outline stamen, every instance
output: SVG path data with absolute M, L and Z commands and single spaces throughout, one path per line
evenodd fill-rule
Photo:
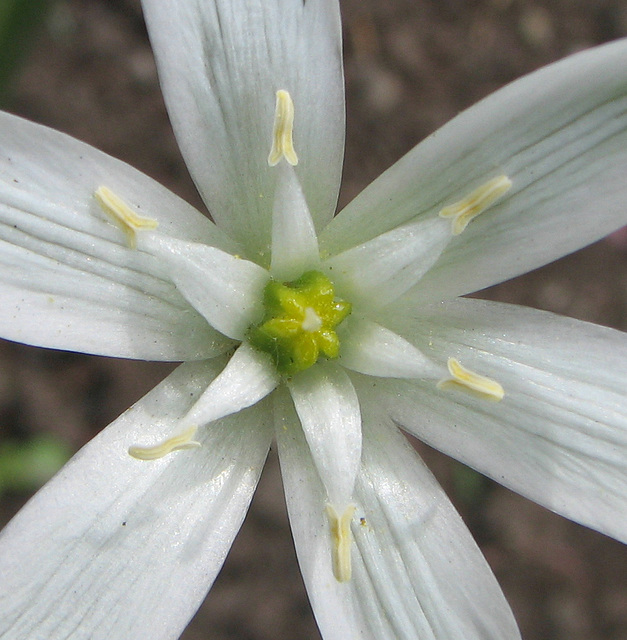
M 155 446 L 149 447 L 133 446 L 128 449 L 129 455 L 140 460 L 155 460 L 163 457 L 174 451 L 201 447 L 200 443 L 191 439 L 196 435 L 197 427 L 193 425 L 180 434 L 172 437 Z
M 290 164 L 294 166 L 298 164 L 298 158 L 293 145 L 293 135 L 294 105 L 290 95 L 287 91 L 283 90 L 276 91 L 276 101 L 272 148 L 268 157 L 268 164 L 273 167 L 277 165 L 283 157 Z
M 103 210 L 123 231 L 127 237 L 128 246 L 132 249 L 136 249 L 136 231 L 154 229 L 158 226 L 158 221 L 151 218 L 140 216 L 128 206 L 125 202 L 109 189 L 104 186 L 100 186 L 94 193 L 94 197 Z
M 440 217 L 447 218 L 452 218 L 452 235 L 460 235 L 472 220 L 491 206 L 506 193 L 511 188 L 512 184 L 511 180 L 505 175 L 501 175 L 487 182 L 476 189 L 467 196 L 456 203 L 443 208 L 439 213 Z
M 503 387 L 497 382 L 487 377 L 478 374 L 461 365 L 457 359 L 450 357 L 447 362 L 448 370 L 453 378 L 440 380 L 437 385 L 437 389 L 446 389 L 453 388 L 471 393 L 484 399 L 497 402 L 503 399 L 505 393 Z
M 346 582 L 350 581 L 352 572 L 351 565 L 351 555 L 352 535 L 350 527 L 352 519 L 356 509 L 355 505 L 348 505 L 340 516 L 335 507 L 329 504 L 326 509 L 330 525 L 333 547 L 332 551 L 333 567 L 333 572 L 335 577 L 338 582 Z

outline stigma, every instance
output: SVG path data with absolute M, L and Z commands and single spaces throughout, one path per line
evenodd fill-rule
M 439 215 L 443 218 L 450 218 L 452 222 L 451 233 L 454 235 L 459 235 L 465 230 L 469 223 L 499 200 L 504 195 L 510 190 L 512 183 L 510 179 L 504 175 L 500 175 L 483 184 L 459 201 L 440 210 Z
M 276 166 L 283 158 L 291 165 L 294 166 L 298 164 L 298 157 L 294 148 L 293 140 L 294 105 L 290 93 L 284 90 L 280 90 L 276 92 L 275 118 L 274 122 L 272 144 L 271 150 L 268 157 L 268 164 L 272 167 Z

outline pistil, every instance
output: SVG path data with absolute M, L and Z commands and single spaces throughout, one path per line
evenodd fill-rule
M 333 285 L 325 275 L 316 271 L 307 271 L 297 281 L 282 283 L 272 279 L 266 286 L 264 292 L 265 315 L 263 321 L 249 331 L 248 340 L 256 348 L 269 354 L 273 360 L 278 372 L 282 375 L 291 375 L 304 370 L 316 363 L 321 355 L 331 359 L 337 358 L 339 354 L 339 341 L 335 328 L 352 312 L 350 303 L 335 298 Z

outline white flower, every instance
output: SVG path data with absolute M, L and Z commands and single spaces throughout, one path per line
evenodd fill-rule
M 167 103 L 183 153 L 216 225 L 148 178 L 83 144 L 12 116 L 0 115 L 0 328 L 4 337 L 37 345 L 131 358 L 187 362 L 86 446 L 9 524 L 0 538 L 0 636 L 13 640 L 174 638 L 183 630 L 214 580 L 248 507 L 272 438 L 278 442 L 289 512 L 302 572 L 322 635 L 329 638 L 437 638 L 475 640 L 518 638 L 517 627 L 494 577 L 447 498 L 398 430 L 398 426 L 556 512 L 623 540 L 627 539 L 626 337 L 618 332 L 541 312 L 457 297 L 525 272 L 601 237 L 627 223 L 627 41 L 590 50 L 526 77 L 461 115 L 409 153 L 332 220 L 340 177 L 344 127 L 339 8 L 335 0 L 143 1 Z

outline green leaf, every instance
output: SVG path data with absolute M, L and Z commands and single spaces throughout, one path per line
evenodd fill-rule
M 7 86 L 27 48 L 34 31 L 41 22 L 51 4 L 51 0 L 0 0 L 0 99 L 4 98 Z
M 67 445 L 60 440 L 51 436 L 38 436 L 28 440 L 6 440 L 0 443 L 0 495 L 6 491 L 23 492 L 30 492 L 36 490 L 55 474 L 68 459 L 72 453 Z

